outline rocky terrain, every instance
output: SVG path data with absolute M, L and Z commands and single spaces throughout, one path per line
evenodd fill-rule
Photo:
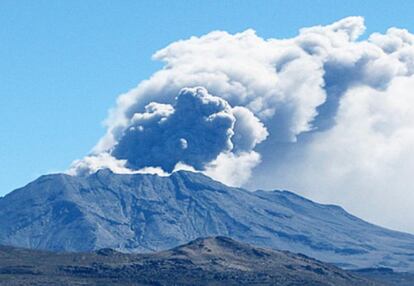
M 345 269 L 388 267 L 398 271 L 414 272 L 414 236 L 385 229 L 368 223 L 351 215 L 338 206 L 318 204 L 287 191 L 258 191 L 252 192 L 238 188 L 230 188 L 201 174 L 181 171 L 166 177 L 144 174 L 125 175 L 115 174 L 108 170 L 103 170 L 85 177 L 60 174 L 46 175 L 0 199 L 0 244 L 43 250 L 88 252 L 104 248 L 109 248 L 128 253 L 148 253 L 169 249 L 201 237 L 224 236 L 263 247 L 286 250 L 296 253 L 302 253 L 325 262 L 329 262 Z
M 358 285 L 364 286 L 375 285 L 382 285 L 325 263 L 300 255 L 282 251 L 273 251 L 255 247 L 224 237 L 212 237 L 193 241 L 188 244 L 166 251 L 150 254 L 123 254 L 110 249 L 104 249 L 91 253 L 56 253 L 9 247 L 0 247 L 0 285 L 5 286 L 28 285 L 137 285 L 278 285 L 282 286 L 331 285 L 339 286 Z

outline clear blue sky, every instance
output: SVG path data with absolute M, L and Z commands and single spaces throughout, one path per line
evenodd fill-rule
M 103 1 L 29 1 L 1 0 L 0 5 L 0 196 L 29 182 L 41 174 L 65 170 L 73 160 L 87 154 L 104 132 L 102 122 L 119 94 L 128 90 L 153 73 L 161 64 L 151 61 L 152 53 L 173 41 L 219 29 L 235 33 L 253 27 L 261 37 L 293 37 L 299 28 L 319 24 L 326 24 L 350 15 L 365 16 L 368 34 L 374 31 L 382 32 L 393 25 L 414 31 L 414 1 L 303 1 Z

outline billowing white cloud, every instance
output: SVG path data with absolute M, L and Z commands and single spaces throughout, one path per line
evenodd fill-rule
M 408 77 L 396 77 L 386 90 L 377 90 L 366 86 L 350 89 L 343 97 L 335 120 L 336 124 L 328 130 L 315 133 L 308 142 L 296 146 L 290 152 L 294 159 L 289 158 L 283 163 L 273 165 L 256 179 L 265 179 L 270 173 L 278 179 L 266 182 L 268 186 L 276 183 L 286 188 L 297 191 L 320 201 L 344 205 L 349 210 L 371 221 L 403 230 L 414 231 L 412 220 L 414 213 L 412 208 L 414 201 L 412 170 L 414 170 L 414 76 Z
M 67 172 L 67 174 L 72 175 L 84 176 L 92 174 L 96 172 L 101 169 L 109 169 L 116 173 L 121 174 L 137 174 L 141 173 L 146 174 L 155 174 L 161 176 L 166 176 L 170 175 L 159 167 L 145 167 L 137 170 L 133 170 L 126 167 L 127 160 L 119 160 L 114 157 L 108 153 L 100 153 L 93 155 L 87 156 L 80 160 L 75 160 L 72 164 L 71 168 Z M 186 169 L 180 165 L 177 166 L 177 170 Z
M 236 154 L 228 152 L 226 153 L 222 153 L 213 161 L 208 164 L 205 169 L 205 174 L 220 181 L 225 182 L 230 185 L 236 186 L 240 185 L 240 182 L 244 183 L 251 175 L 252 169 L 260 163 L 260 155 L 256 152 L 252 151 L 250 152 L 242 152 L 236 155 Z
M 126 160 L 118 160 L 112 156 L 108 153 L 99 153 L 99 154 L 87 156 L 80 160 L 75 160 L 72 164 L 71 168 L 67 172 L 68 174 L 73 175 L 78 175 L 82 176 L 84 175 L 88 175 L 97 171 L 101 169 L 106 168 L 110 169 L 115 172 L 121 174 L 130 174 L 134 172 L 126 167 Z
M 120 96 L 106 121 L 108 131 L 85 161 L 106 165 L 100 160 L 90 158 L 110 155 L 109 162 L 116 168 L 122 167 L 135 171 L 144 168 L 160 168 L 167 173 L 182 167 L 203 172 L 226 183 L 241 185 L 251 176 L 247 186 L 289 188 L 315 199 L 342 204 L 355 213 L 376 222 L 414 231 L 414 225 L 398 214 L 413 215 L 408 206 L 414 204 L 414 193 L 409 188 L 411 181 L 410 171 L 414 165 L 414 152 L 410 151 L 414 137 L 414 99 L 412 93 L 414 86 L 414 35 L 403 29 L 391 28 L 384 34 L 374 33 L 365 40 L 358 40 L 365 30 L 364 21 L 362 17 L 348 17 L 332 24 L 301 29 L 296 37 L 288 39 L 262 39 L 252 29 L 233 35 L 223 31 L 217 31 L 198 37 L 178 41 L 155 53 L 154 58 L 165 63 L 164 67 L 132 90 Z M 377 211 L 381 204 L 389 213 L 380 215 Z M 80 160 L 78 166 L 85 165 Z
M 238 107 L 233 108 L 232 112 L 235 118 L 234 133 L 231 139 L 233 143 L 235 152 L 248 152 L 254 149 L 256 145 L 260 143 L 265 140 L 268 135 L 268 133 L 263 123 L 248 109 L 244 107 L 236 106 Z

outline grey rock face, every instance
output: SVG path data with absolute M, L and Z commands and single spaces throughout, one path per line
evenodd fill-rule
M 168 249 L 200 237 L 215 236 L 225 236 L 261 246 L 301 253 L 346 268 L 388 267 L 400 271 L 414 271 L 414 235 L 392 231 L 370 224 L 349 214 L 337 206 L 318 204 L 292 193 L 284 191 L 261 191 L 251 192 L 241 189 L 228 187 L 200 174 L 181 171 L 166 177 L 142 174 L 128 175 L 115 174 L 105 169 L 86 177 L 74 177 L 62 174 L 44 176 L 0 199 L 0 244 L 57 251 L 87 251 L 109 248 L 124 252 L 152 252 Z

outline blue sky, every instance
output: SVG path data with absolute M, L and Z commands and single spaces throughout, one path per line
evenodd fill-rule
M 0 179 L 0 196 L 23 185 L 42 174 L 65 170 L 74 159 L 80 158 L 87 154 L 104 132 L 102 121 L 106 118 L 108 109 L 113 106 L 118 95 L 129 90 L 152 73 L 162 65 L 151 60 L 151 55 L 157 50 L 176 40 L 204 34 L 212 30 L 225 30 L 232 33 L 252 28 L 261 36 L 282 38 L 294 36 L 301 27 L 330 23 L 346 16 L 357 15 L 365 17 L 368 34 L 374 31 L 382 32 L 392 25 L 414 31 L 412 16 L 414 1 L 391 2 L 381 1 L 283 1 L 174 1 L 90 1 L 0 1 L 0 7 Z

